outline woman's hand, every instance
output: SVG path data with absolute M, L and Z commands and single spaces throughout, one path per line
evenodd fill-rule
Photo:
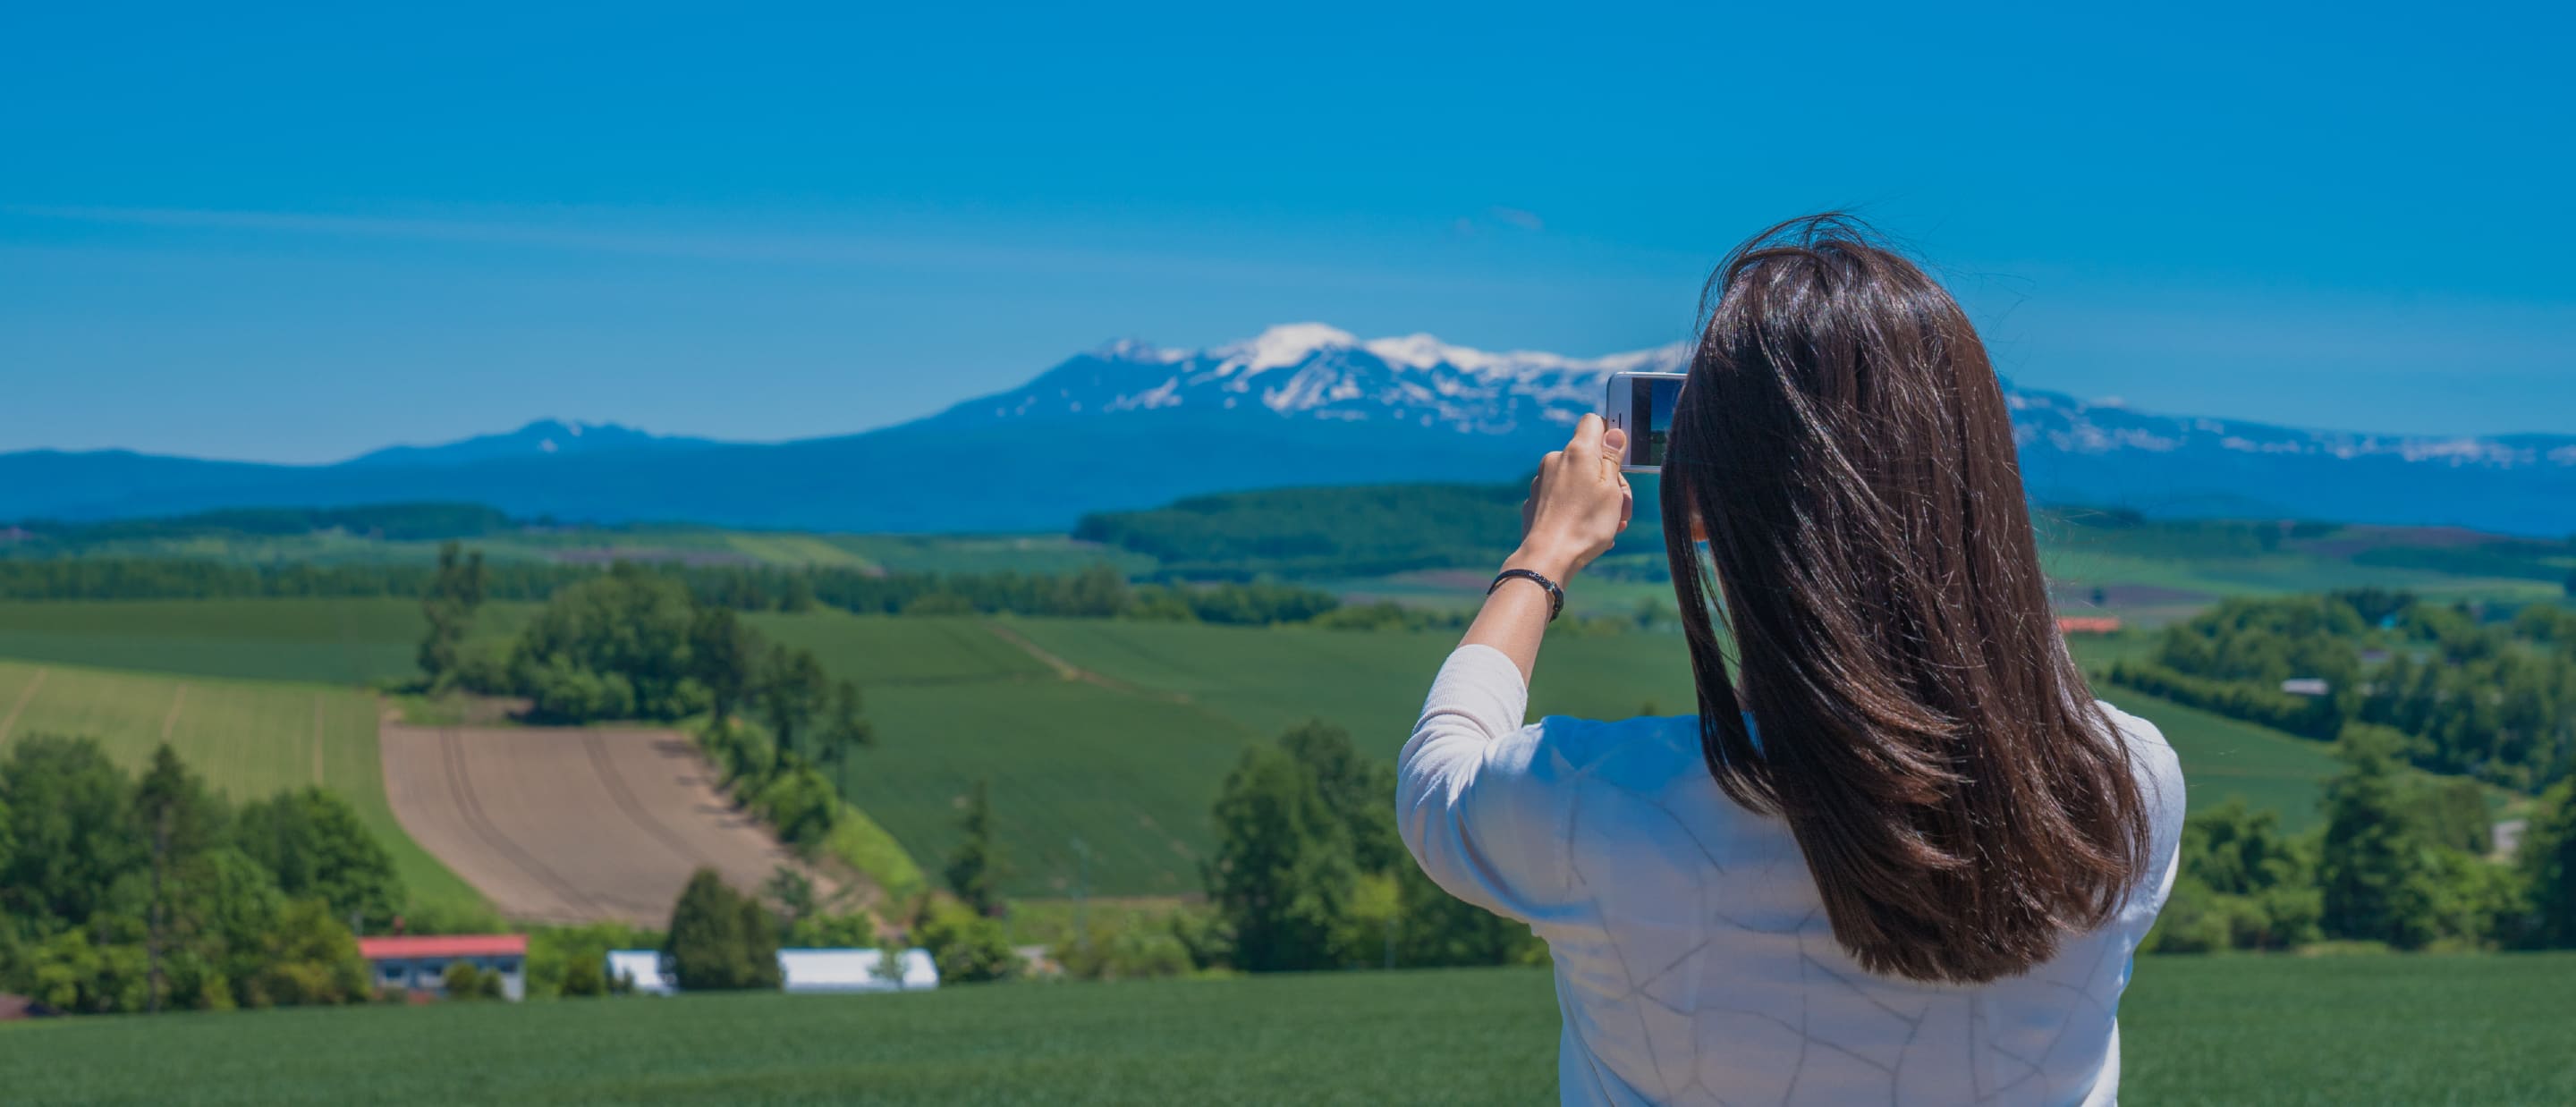
M 1634 497 L 1618 463 L 1626 447 L 1625 431 L 1608 428 L 1600 416 L 1589 414 L 1582 417 L 1565 449 L 1545 454 L 1522 510 L 1524 533 L 1520 549 L 1505 563 L 1505 568 L 1527 568 L 1562 583 L 1609 548 L 1631 519 Z

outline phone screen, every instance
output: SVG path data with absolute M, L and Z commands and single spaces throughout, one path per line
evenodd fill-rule
M 1643 432 L 1631 431 L 1634 437 L 1629 448 L 1629 465 L 1659 467 L 1663 462 L 1674 408 L 1683 382 L 1676 378 L 1632 377 L 1631 422 Z

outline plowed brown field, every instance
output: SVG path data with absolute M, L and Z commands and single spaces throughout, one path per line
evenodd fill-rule
M 796 863 L 758 824 L 720 795 L 712 771 L 682 734 L 656 730 L 408 726 L 388 723 L 381 730 L 386 789 L 395 814 L 412 837 L 482 892 L 509 918 L 545 922 L 612 920 L 661 926 L 693 869 L 712 866 L 736 889 L 754 891 L 779 865 Z

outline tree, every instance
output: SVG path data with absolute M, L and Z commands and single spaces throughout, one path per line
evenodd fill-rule
M 1353 864 L 1362 872 L 1388 872 L 1400 863 L 1410 864 L 1398 834 L 1392 798 L 1397 788 L 1392 766 L 1361 756 L 1345 728 L 1311 719 L 1283 734 L 1278 743 L 1307 772 L 1328 815 L 1349 833 Z
M 1547 947 L 1525 923 L 1512 920 L 1456 898 L 1430 880 L 1409 857 L 1396 870 L 1398 932 L 1395 943 L 1397 964 L 1406 968 L 1527 964 L 1542 963 Z
M 369 928 L 388 926 L 405 901 L 404 889 L 387 850 L 367 828 L 346 800 L 315 785 L 247 805 L 239 815 L 236 834 L 242 851 L 273 873 L 279 889 L 290 898 L 320 897 L 337 919 L 355 915 Z
M 747 805 L 769 824 L 780 840 L 794 846 L 810 846 L 823 842 L 837 824 L 841 808 L 840 795 L 819 771 L 791 758 L 782 758 L 781 768 L 749 794 Z
M 161 1002 L 164 1007 L 199 1010 L 238 1007 L 266 963 L 265 945 L 287 904 L 267 870 L 233 846 L 221 845 L 192 856 L 172 857 L 158 889 L 160 914 L 156 927 L 162 964 Z M 156 903 L 151 879 L 131 874 L 115 889 L 111 911 L 92 918 L 91 923 L 146 915 Z
M 762 663 L 756 696 L 758 713 L 780 749 L 805 754 L 815 720 L 823 712 L 832 693 L 830 682 L 813 652 L 773 644 Z
M 818 760 L 837 769 L 846 765 L 853 751 L 875 745 L 875 734 L 872 726 L 863 715 L 861 694 L 855 682 L 845 679 L 834 683 L 830 697 L 819 725 L 818 744 L 820 751 Z
M 609 982 L 605 976 L 604 954 L 597 958 L 585 958 L 567 961 L 556 987 L 555 994 L 562 997 L 593 997 L 609 994 Z
M 458 667 L 464 641 L 490 584 L 481 552 L 461 553 L 460 544 L 451 540 L 441 546 L 436 572 L 423 596 L 423 611 L 430 627 L 418 650 L 417 662 L 433 687 L 447 682 Z
M 784 941 L 786 945 L 798 948 L 819 948 L 838 949 L 872 947 L 880 944 L 879 928 L 874 917 L 863 910 L 840 913 L 818 912 L 803 917 L 790 928 Z
M 1225 782 L 1214 810 L 1218 838 L 1216 856 L 1206 872 L 1210 898 L 1235 936 L 1235 965 L 1249 971 L 1290 971 L 1329 967 L 1343 962 L 1335 943 L 1336 930 L 1355 892 L 1359 872 L 1353 863 L 1350 836 L 1323 800 L 1312 774 L 1278 743 L 1265 743 L 1247 749 Z
M 674 906 L 664 951 L 671 957 L 680 988 L 692 991 L 776 988 L 780 981 L 776 933 L 756 900 L 734 891 L 712 868 L 701 868 L 694 873 Z
M 147 969 L 144 949 L 130 942 L 94 943 L 87 927 L 71 927 L 43 940 L 27 953 L 17 986 L 23 988 L 33 999 L 63 1011 L 87 1014 L 110 1014 L 142 1010 L 145 1000 Z
M 0 910 L 47 934 L 86 921 L 103 906 L 121 875 L 141 871 L 148 862 L 147 839 L 134 823 L 131 782 L 94 739 L 31 735 L 10 742 L 6 763 L 0 763 L 0 795 L 5 795 L 12 849 L 0 877 Z
M 2319 864 L 2325 933 L 2338 938 L 2381 941 L 2400 948 L 2416 948 L 2434 937 L 2431 881 L 2409 803 L 2398 778 L 2394 752 L 2387 743 L 2365 734 L 2351 735 L 2340 752 L 2347 769 L 2327 784 L 2325 802 L 2328 818 Z
M 748 699 L 754 689 L 760 645 L 757 636 L 743 625 L 731 609 L 720 607 L 701 608 L 692 621 L 688 637 L 691 674 L 708 693 L 712 715 L 721 724 Z
M 2535 945 L 2559 948 L 2576 947 L 2576 779 L 2568 779 L 2550 788 L 2535 806 L 2516 858 L 2528 883 L 2533 915 L 2530 940 Z
M 187 769 L 166 741 L 156 748 L 151 765 L 137 785 L 135 797 L 136 821 L 150 839 L 151 858 L 147 952 L 150 978 L 146 1009 L 158 1013 L 165 991 L 162 957 L 169 940 L 168 884 L 172 869 L 211 847 L 223 833 L 223 813 L 200 779 Z
M 2192 817 L 2184 827 L 2174 891 L 2156 927 L 2152 949 L 2162 952 L 2204 952 L 2220 949 L 2285 949 L 2316 940 L 2322 904 L 2315 880 L 2312 839 L 2291 837 L 2281 828 L 2277 812 L 2251 810 L 2239 797 Z
M 243 987 L 244 1006 L 339 1004 L 363 999 L 370 994 L 369 975 L 353 936 L 327 901 L 317 898 L 289 900 L 258 944 L 257 967 Z
M 597 922 L 579 925 L 539 928 L 530 933 L 525 969 L 527 995 L 576 997 L 610 995 L 616 986 L 604 967 L 611 950 L 657 947 L 662 944 L 661 936 L 617 922 Z
M 944 983 L 971 983 L 1004 980 L 1016 974 L 1019 961 L 1000 922 L 962 903 L 933 900 L 919 929 L 920 944 L 929 951 Z M 902 950 L 890 942 L 881 954 L 883 958 L 900 959 Z M 899 960 L 890 969 L 899 972 Z
M 504 998 L 503 982 L 499 973 L 481 969 L 469 960 L 460 959 L 449 963 L 442 975 L 442 988 L 446 998 L 452 1001 L 466 1001 Z
M 517 682 L 531 694 L 539 715 L 574 722 L 620 716 L 662 720 L 683 718 L 704 706 L 707 692 L 693 677 L 690 646 L 698 615 L 688 591 L 677 578 L 621 562 L 607 574 L 560 589 L 514 643 L 510 665 Z
M 812 882 L 805 874 L 792 866 L 783 864 L 776 867 L 762 887 L 762 894 L 773 906 L 778 930 L 783 934 L 793 933 L 798 925 L 816 914 L 818 907 L 816 892 Z
M 996 917 L 1004 910 L 999 885 L 1007 869 L 999 844 L 995 841 L 987 780 L 978 779 L 970 789 L 967 805 L 960 823 L 963 839 L 948 860 L 944 873 L 949 889 L 980 916 Z

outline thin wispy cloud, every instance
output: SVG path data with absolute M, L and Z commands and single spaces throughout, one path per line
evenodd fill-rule
M 1486 214 L 1493 220 L 1522 230 L 1534 232 L 1543 231 L 1545 224 L 1539 215 L 1527 210 L 1506 206 L 1496 205 L 1488 208 Z
M 1454 287 L 1455 277 L 1397 272 L 1364 263 L 1345 266 L 1280 260 L 1242 254 L 1214 255 L 861 235 L 842 231 L 798 232 L 648 228 L 570 224 L 537 220 L 358 215 L 209 209 L 0 205 L 0 213 L 26 218 L 181 231 L 203 231 L 340 240 L 442 244 L 732 264 L 870 268 L 975 274 L 1030 273 L 1172 277 L 1291 285 L 1313 281 L 1409 288 Z

